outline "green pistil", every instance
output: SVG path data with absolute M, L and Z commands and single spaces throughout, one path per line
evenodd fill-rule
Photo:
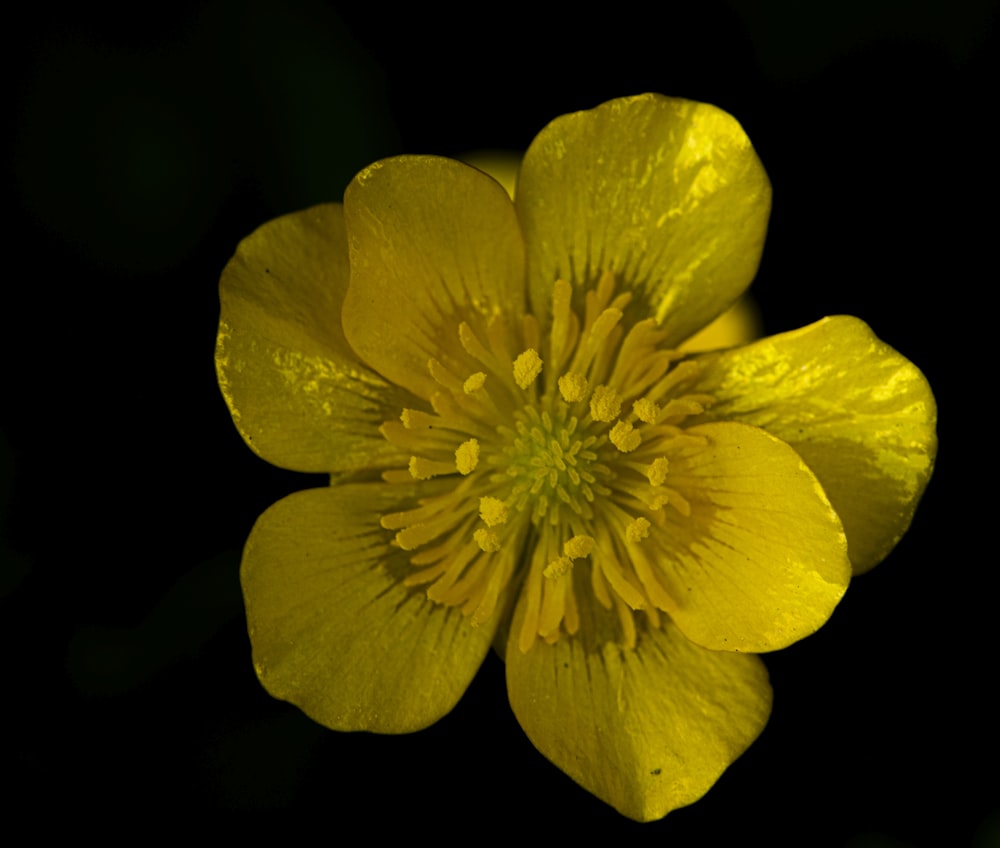
M 578 432 L 579 421 L 576 417 L 567 415 L 567 406 L 561 402 L 554 405 L 554 416 L 547 410 L 540 412 L 536 406 L 530 404 L 514 414 L 514 429 L 503 426 L 497 429 L 506 446 L 495 460 L 500 470 L 491 477 L 497 484 L 507 480 L 513 484 L 510 490 L 510 502 L 519 512 L 530 508 L 532 521 L 537 525 L 546 519 L 553 525 L 560 524 L 563 505 L 587 522 L 593 517 L 592 504 L 596 496 L 609 494 L 610 490 L 599 481 L 612 477 L 610 469 L 599 461 L 599 449 L 607 441 L 605 436 L 586 435 Z

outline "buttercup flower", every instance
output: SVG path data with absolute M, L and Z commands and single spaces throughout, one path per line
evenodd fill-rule
M 523 158 L 514 199 L 485 173 L 450 159 L 410 155 L 378 162 L 356 175 L 341 204 L 318 207 L 268 223 L 244 241 L 222 275 L 217 364 L 220 385 L 240 433 L 258 454 L 281 467 L 331 474 L 331 486 L 292 494 L 261 515 L 245 547 L 242 574 L 255 666 L 266 688 L 332 729 L 404 733 L 428 726 L 452 710 L 492 645 L 504 656 L 511 707 L 535 746 L 581 785 L 631 818 L 652 820 L 701 797 L 762 730 L 772 703 L 767 674 L 757 653 L 780 649 L 815 631 L 828 619 L 854 574 L 875 566 L 905 532 L 930 474 L 935 450 L 933 395 L 921 373 L 855 318 L 836 317 L 734 349 L 687 355 L 678 347 L 740 296 L 757 270 L 769 211 L 771 187 L 738 122 L 713 106 L 645 94 L 556 119 L 539 134 Z

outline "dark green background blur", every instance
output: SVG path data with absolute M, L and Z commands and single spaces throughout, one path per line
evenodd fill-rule
M 218 0 L 197 5 L 156 4 L 132 11 L 54 6 L 22 9 L 8 25 L 8 195 L 11 199 L 2 321 L 3 392 L 0 404 L 0 595 L 2 766 L 15 783 L 0 792 L 5 817 L 29 812 L 41 827 L 70 815 L 76 832 L 125 830 L 138 838 L 169 825 L 219 825 L 231 836 L 280 826 L 285 836 L 341 844 L 396 839 L 465 842 L 643 836 L 671 846 L 993 846 L 1000 843 L 996 662 L 995 519 L 988 518 L 997 451 L 990 421 L 996 356 L 985 354 L 987 296 L 997 272 L 985 259 L 996 230 L 996 142 L 987 120 L 996 112 L 994 2 L 659 3 L 651 13 L 627 2 L 550 13 L 544 4 L 470 7 L 461 14 L 304 0 Z M 501 662 L 491 656 L 456 711 L 430 730 L 407 737 L 332 734 L 264 693 L 252 671 L 238 578 L 239 551 L 255 518 L 275 499 L 320 481 L 269 467 L 242 445 L 216 386 L 213 363 L 218 275 L 240 239 L 271 217 L 340 196 L 354 172 L 374 159 L 402 152 L 453 155 L 484 148 L 523 149 L 548 119 L 647 89 L 716 103 L 742 121 L 772 178 L 775 204 L 764 260 L 754 290 L 769 333 L 792 329 L 828 314 L 855 313 L 927 373 L 942 409 L 940 464 L 910 533 L 880 569 L 856 581 L 829 624 L 816 636 L 767 659 L 777 697 L 770 726 L 704 800 L 653 825 L 633 825 L 585 793 L 534 751 L 508 709 Z

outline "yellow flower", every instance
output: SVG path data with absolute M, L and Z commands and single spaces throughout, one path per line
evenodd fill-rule
M 632 819 L 651 820 L 701 797 L 763 729 L 772 697 L 759 652 L 783 648 L 826 622 L 854 573 L 873 567 L 904 533 L 933 466 L 934 398 L 921 373 L 855 318 L 839 317 L 733 349 L 697 355 L 678 347 L 740 296 L 757 270 L 770 206 L 769 181 L 739 123 L 713 106 L 645 94 L 558 118 L 542 131 L 525 154 L 514 199 L 482 171 L 449 159 L 413 155 L 377 162 L 356 176 L 341 204 L 318 207 L 268 223 L 244 241 L 222 275 L 217 365 L 220 384 L 240 433 L 260 456 L 287 469 L 331 473 L 331 486 L 292 494 L 261 515 L 246 545 L 242 573 L 255 666 L 266 688 L 332 729 L 406 733 L 427 726 L 452 710 L 493 643 L 505 658 L 510 703 L 520 723 L 538 749 L 584 787 Z

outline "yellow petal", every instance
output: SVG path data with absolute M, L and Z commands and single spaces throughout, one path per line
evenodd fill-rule
M 701 419 L 736 419 L 762 427 L 792 446 L 815 473 L 844 525 L 855 574 L 866 571 L 882 560 L 906 531 L 932 471 L 936 450 L 936 405 L 929 384 L 915 366 L 875 336 L 867 325 L 855 318 L 840 316 L 826 319 L 796 331 L 761 340 L 747 347 L 706 357 L 701 377 L 686 388 L 715 395 L 718 400 Z
M 335 203 L 288 215 L 265 224 L 242 242 L 224 270 L 220 284 L 221 314 L 215 360 L 220 386 L 238 429 L 250 447 L 272 463 L 295 470 L 315 472 L 345 471 L 398 463 L 398 452 L 377 431 L 385 419 L 397 417 L 399 408 L 412 404 L 412 399 L 360 363 L 344 338 L 339 317 L 348 279 L 347 256 L 342 207 Z
M 475 151 L 459 156 L 460 160 L 479 169 L 493 178 L 502 185 L 509 195 L 513 198 L 515 190 L 518 172 L 523 154 L 515 151 L 494 149 Z
M 763 332 L 760 313 L 750 294 L 745 294 L 730 307 L 713 321 L 679 346 L 680 350 L 686 352 L 704 352 L 745 345 L 759 338 Z
M 519 319 L 524 307 L 523 246 L 511 199 L 497 182 L 474 168 L 452 160 L 426 156 L 408 156 L 384 160 L 359 172 L 345 193 L 345 217 L 350 248 L 351 280 L 342 315 L 346 336 L 363 360 L 394 382 L 427 398 L 440 387 L 428 373 L 428 360 L 435 359 L 450 367 L 450 356 L 460 353 L 459 322 L 467 321 L 480 340 L 486 338 L 485 328 L 491 321 Z
M 674 605 L 667 610 L 687 637 L 709 649 L 758 652 L 780 649 L 814 632 L 825 623 L 848 586 L 851 571 L 841 524 L 814 475 L 792 448 L 760 429 L 737 423 L 714 423 L 688 428 L 687 434 L 708 438 L 708 446 L 690 446 L 670 453 L 668 484 L 690 502 L 690 517 L 665 509 L 666 525 L 656 530 L 634 552 L 639 557 L 649 550 L 651 562 L 660 564 L 660 581 Z
M 571 280 L 577 288 L 593 286 L 604 271 L 614 271 L 619 282 L 640 296 L 643 317 L 652 314 L 668 332 L 667 344 L 677 344 L 707 324 L 733 302 L 753 278 L 760 259 L 770 207 L 770 183 L 748 139 L 735 118 L 710 105 L 649 94 L 610 101 L 595 109 L 558 117 L 537 136 L 525 156 L 518 179 L 516 202 L 527 244 L 530 297 L 537 315 L 547 313 L 555 279 Z
M 466 690 L 490 645 L 495 626 L 472 627 L 459 610 L 432 603 L 423 591 L 406 587 L 401 580 L 412 569 L 405 553 L 389 544 L 393 534 L 379 526 L 380 515 L 400 509 L 400 487 L 378 483 L 300 491 L 275 504 L 260 517 L 247 542 L 241 572 L 255 667 L 263 684 L 273 696 L 293 702 L 315 720 L 333 729 L 402 733 L 424 728 L 448 713 Z
M 578 783 L 626 816 L 641 821 L 655 820 L 700 798 L 761 732 L 770 713 L 771 691 L 763 663 L 754 655 L 707 651 L 689 641 L 665 618 L 659 630 L 640 625 L 635 650 L 616 643 L 613 614 L 591 604 L 581 606 L 581 627 L 577 635 L 549 644 L 539 641 L 525 654 L 514 643 L 506 650 L 506 672 L 510 701 L 518 721 L 537 749 Z M 524 605 L 523 597 L 510 632 L 518 634 Z

